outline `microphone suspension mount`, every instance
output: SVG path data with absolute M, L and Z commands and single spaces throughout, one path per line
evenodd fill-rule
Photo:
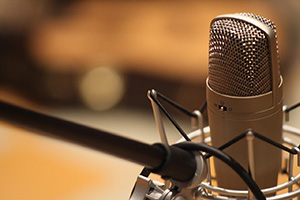
M 194 174 L 199 176 L 195 177 L 188 183 L 184 183 L 172 180 L 167 180 L 164 182 L 152 180 L 147 175 L 142 174 L 138 176 L 136 183 L 131 195 L 130 200 L 186 200 L 209 199 L 229 200 L 242 199 L 254 199 L 253 193 L 249 190 L 235 190 L 219 187 L 212 184 L 212 171 L 209 159 L 212 156 L 204 151 L 193 151 L 197 159 L 197 170 L 199 171 Z M 297 155 L 297 163 L 300 167 L 300 155 L 299 144 L 294 142 L 287 134 L 289 134 L 300 137 L 300 130 L 296 128 L 287 125 L 283 125 L 283 143 L 293 147 L 290 149 L 282 144 L 275 142 L 259 134 L 249 130 L 218 148 L 222 150 L 246 137 L 248 143 L 248 157 L 251 174 L 255 173 L 253 158 L 253 153 L 254 149 L 251 146 L 252 140 L 256 138 L 282 149 L 283 151 L 288 152 L 289 156 L 286 160 L 287 165 L 283 168 L 282 173 L 288 174 L 288 181 L 280 184 L 273 187 L 261 189 L 262 193 L 267 196 L 266 200 L 278 200 L 291 199 L 300 196 L 300 188 L 298 184 L 300 181 L 300 173 L 294 176 L 293 173 L 294 159 L 294 155 Z M 151 101 L 154 114 L 158 129 L 163 143 L 167 144 L 167 137 L 163 127 L 162 117 L 159 111 L 160 108 L 181 134 L 182 138 L 178 140 L 176 144 L 186 141 L 190 141 L 189 143 L 199 144 L 199 142 L 191 142 L 196 138 L 200 138 L 200 143 L 211 144 L 210 131 L 209 127 L 203 127 L 203 119 L 202 114 L 205 107 L 205 102 L 199 111 L 190 112 L 186 110 L 179 105 L 162 95 L 154 90 L 148 91 L 148 97 Z M 193 131 L 186 135 L 177 122 L 170 116 L 157 99 L 161 98 L 192 118 L 192 123 Z M 299 103 L 289 108 L 284 107 L 282 112 L 286 112 L 298 107 Z M 276 192 L 283 190 L 287 188 L 287 192 L 276 195 Z M 298 189 L 294 189 L 293 185 L 297 185 Z

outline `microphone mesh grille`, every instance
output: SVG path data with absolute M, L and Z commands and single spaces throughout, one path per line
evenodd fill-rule
M 272 69 L 270 49 L 267 35 L 259 28 L 247 22 L 241 20 L 230 18 L 223 19 L 218 19 L 211 24 L 209 44 L 209 84 L 212 89 L 219 93 L 234 96 L 253 96 L 266 93 L 272 90 Z M 271 27 L 276 34 L 276 31 L 274 23 L 260 16 L 246 13 L 241 13 L 240 15 L 251 17 L 256 19 Z

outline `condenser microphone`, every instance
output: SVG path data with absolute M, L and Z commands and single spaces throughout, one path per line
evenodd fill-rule
M 207 90 L 207 97 L 208 113 L 212 142 L 213 146 L 218 147 L 250 129 L 254 132 L 258 133 L 278 143 L 282 143 L 282 79 L 280 73 L 276 29 L 275 24 L 266 18 L 257 15 L 245 13 L 218 16 L 212 20 L 210 28 L 209 51 L 209 74 L 206 82 Z M 254 165 L 255 173 L 253 178 L 261 189 L 277 185 L 277 178 L 281 165 L 281 151 L 275 147 L 254 138 Z M 247 187 L 237 175 L 230 169 L 218 160 L 214 160 L 217 182 L 218 186 L 231 189 L 246 189 Z M 248 159 L 247 141 L 244 139 L 223 150 L 241 164 L 246 170 L 249 166 Z

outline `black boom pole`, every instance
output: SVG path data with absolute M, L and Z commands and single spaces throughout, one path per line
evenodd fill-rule
M 194 156 L 189 152 L 173 146 L 168 146 L 160 144 L 150 145 L 133 140 L 103 131 L 54 117 L 6 103 L 0 101 L 0 119 L 4 121 L 25 129 L 33 131 L 35 133 L 56 138 L 77 144 L 86 147 L 113 155 L 144 166 L 151 171 L 159 174 L 165 177 L 169 177 L 175 180 L 182 181 L 188 181 L 193 177 L 196 169 L 196 162 Z

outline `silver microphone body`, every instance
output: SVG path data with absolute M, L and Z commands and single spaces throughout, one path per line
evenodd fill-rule
M 213 146 L 219 147 L 239 135 L 250 129 L 264 136 L 277 142 L 282 143 L 282 77 L 280 76 L 276 30 L 275 25 L 270 21 L 262 17 L 256 15 L 245 13 L 235 14 L 218 16 L 211 22 L 210 37 L 209 64 L 209 75 L 206 82 L 207 90 L 207 96 L 208 116 Z M 277 185 L 277 178 L 281 165 L 281 150 L 255 138 L 254 141 L 254 162 L 255 174 L 254 179 L 261 189 Z M 229 168 L 220 161 L 216 159 L 214 161 L 218 186 L 231 189 L 246 189 L 247 187 L 239 177 Z M 227 148 L 225 152 L 231 156 L 246 169 L 249 167 L 248 158 L 247 141 L 244 139 Z

